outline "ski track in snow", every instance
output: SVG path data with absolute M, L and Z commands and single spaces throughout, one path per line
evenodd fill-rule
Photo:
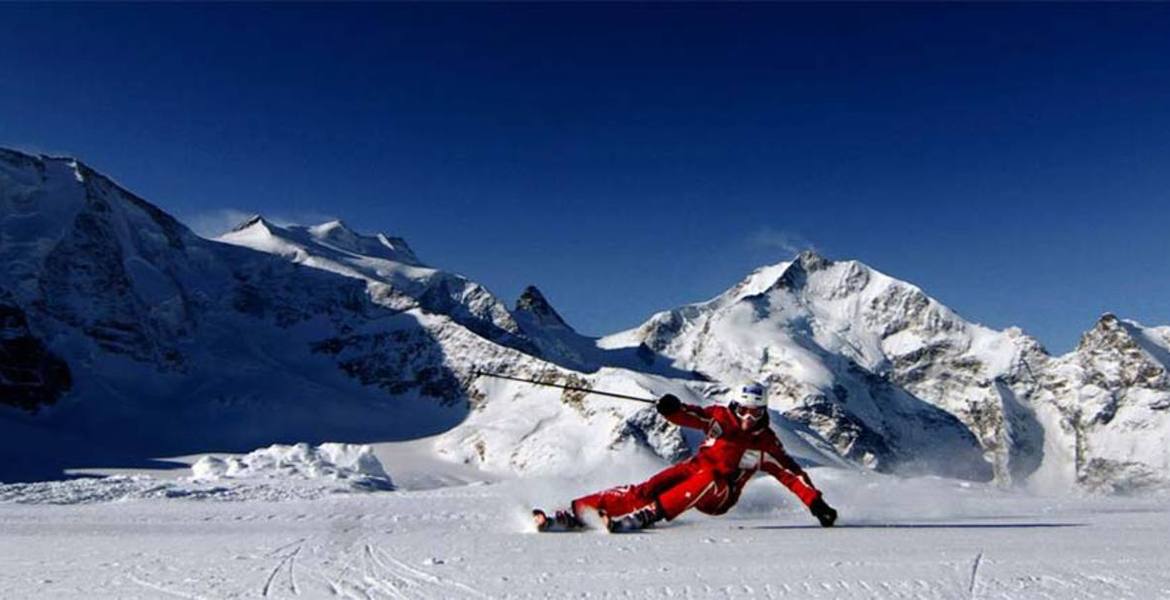
M 880 513 L 841 492 L 842 527 L 821 530 L 792 500 L 778 496 L 775 507 L 750 498 L 725 518 L 690 516 L 645 532 L 615 535 L 597 533 L 537 534 L 519 527 L 516 512 L 526 481 L 428 490 L 338 495 L 276 502 L 147 497 L 81 505 L 0 503 L 0 596 L 7 598 L 337 598 L 361 599 L 534 598 L 981 598 L 1153 598 L 1170 596 L 1170 554 L 1162 548 L 1170 528 L 1170 508 L 1160 499 L 1042 498 L 1019 494 L 988 494 L 977 511 L 958 507 L 950 514 L 923 515 L 923 497 L 888 498 Z
M 280 562 L 274 567 L 265 583 L 262 592 L 262 596 L 268 597 L 272 588 L 272 584 L 285 566 L 287 565 L 288 587 L 295 594 L 299 594 L 299 590 L 296 583 L 295 571 L 296 557 L 302 549 L 303 545 L 298 545 L 291 552 L 281 557 Z
M 169 596 L 194 600 L 203 600 L 203 596 L 189 594 L 152 583 L 141 579 L 133 575 L 130 575 L 130 580 L 143 587 L 163 594 Z
M 970 585 L 968 587 L 968 596 L 973 599 L 975 598 L 975 592 L 978 581 L 978 572 L 983 556 L 982 549 L 976 556 L 972 565 Z

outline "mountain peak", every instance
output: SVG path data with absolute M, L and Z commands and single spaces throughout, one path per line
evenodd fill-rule
M 353 236 L 358 236 L 358 234 L 348 226 L 345 222 L 340 219 L 335 219 L 314 226 L 310 226 L 309 229 L 316 234 L 321 235 L 327 235 L 331 233 L 347 234 Z
M 254 214 L 249 217 L 231 229 L 231 232 L 238 232 L 243 231 L 258 225 L 262 225 L 268 228 L 271 224 L 259 214 Z
M 812 249 L 807 249 L 800 252 L 794 259 L 794 264 L 799 264 L 805 271 L 810 272 L 816 271 L 834 265 L 833 261 L 821 255 Z
M 368 244 L 370 240 L 346 226 L 341 220 L 337 219 L 305 228 L 312 237 L 347 251 L 363 254 L 369 254 L 369 246 L 377 244 Z
M 810 274 L 831 267 L 834 263 L 810 249 L 800 252 L 790 264 L 789 262 L 772 287 L 793 290 L 803 287 L 807 281 Z
M 1083 334 L 1077 347 L 1077 351 L 1083 351 L 1106 348 L 1128 348 L 1136 345 L 1134 328 L 1111 312 L 1106 312 L 1095 322 L 1094 326 Z
M 32 153 L 10 148 L 0 147 L 0 161 L 18 168 L 31 168 L 43 173 L 47 163 L 57 163 L 67 168 L 77 182 L 84 183 L 88 174 L 99 175 L 96 171 L 77 158 L 65 155 L 50 155 L 42 153 Z M 112 183 L 114 182 L 107 177 L 101 176 Z
M 551 305 L 539 289 L 533 285 L 528 285 L 518 299 L 515 306 L 515 312 L 530 315 L 541 327 L 553 327 L 570 328 L 567 324 Z
M 418 265 L 422 264 L 417 257 L 413 250 L 404 238 L 396 236 L 389 236 L 383 233 L 378 233 L 376 237 L 381 245 L 393 252 L 397 260 L 411 264 Z
M 1126 333 L 1126 328 L 1123 321 L 1113 313 L 1107 312 L 1099 317 L 1092 328 L 1088 333 L 1104 334 L 1117 333 Z

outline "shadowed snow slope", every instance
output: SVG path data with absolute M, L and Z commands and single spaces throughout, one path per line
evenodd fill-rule
M 460 421 L 466 412 L 459 380 L 442 362 L 444 352 L 435 338 L 446 327 L 464 330 L 447 319 L 391 310 L 370 301 L 361 282 L 314 269 L 303 268 L 263 253 L 201 239 L 166 214 L 77 161 L 0 151 L 0 302 L 5 315 L 3 357 L 34 345 L 42 358 L 13 365 L 4 358 L 4 385 L 23 389 L 14 408 L 2 407 L 0 445 L 6 459 L 0 473 L 5 479 L 50 476 L 66 466 L 115 466 L 158 456 L 213 450 L 244 450 L 275 441 L 338 439 L 394 439 L 441 431 Z
M 220 451 L 245 451 L 275 442 L 372 441 L 415 439 L 462 427 L 494 427 L 468 415 L 470 409 L 495 402 L 469 380 L 474 366 L 484 365 L 518 374 L 566 379 L 576 375 L 541 359 L 507 311 L 479 284 L 423 266 L 401 239 L 359 236 L 337 222 L 309 228 L 277 228 L 256 218 L 234 233 L 261 249 L 201 239 L 165 213 L 76 160 L 0 151 L 0 390 L 0 481 L 61 477 L 66 469 L 151 466 L 153 457 Z M 624 421 L 641 407 L 627 404 L 600 414 L 562 410 L 555 421 L 531 425 L 545 431 L 589 429 L 588 454 L 600 457 L 628 453 L 673 456 L 677 446 L 651 447 L 656 438 L 639 432 L 663 427 L 656 416 Z M 476 455 L 494 464 L 524 465 L 499 458 L 519 452 L 540 453 L 539 437 L 519 433 L 499 439 L 513 445 L 476 444 Z M 558 406 L 578 406 L 580 401 L 530 386 L 499 402 L 538 401 Z

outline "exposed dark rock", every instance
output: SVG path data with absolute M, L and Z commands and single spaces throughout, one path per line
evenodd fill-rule
M 538 325 L 542 327 L 549 327 L 571 329 L 564 320 L 551 305 L 539 289 L 531 285 L 526 287 L 516 303 L 514 311 L 526 314 Z
M 16 407 L 31 412 L 36 412 L 41 408 L 55 403 L 72 387 L 72 376 L 67 363 L 48 349 L 43 342 L 31 333 L 26 313 L 17 305 L 8 293 L 0 290 L 0 404 Z

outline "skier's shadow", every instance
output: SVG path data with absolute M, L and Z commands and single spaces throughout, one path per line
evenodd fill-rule
M 854 524 L 846 523 L 834 525 L 833 529 L 1032 529 L 1078 527 L 1086 527 L 1086 523 L 1058 522 L 1054 523 L 858 523 Z M 762 525 L 758 526 L 739 526 L 738 529 L 781 530 L 823 529 L 818 525 Z

